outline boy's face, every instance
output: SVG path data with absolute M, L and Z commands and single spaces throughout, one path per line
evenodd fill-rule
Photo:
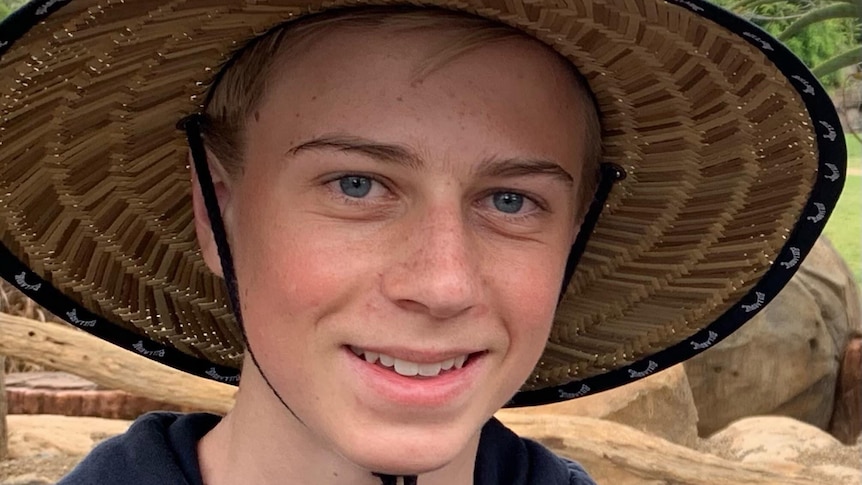
M 577 229 L 574 222 L 584 153 L 582 111 L 569 74 L 549 52 L 528 40 L 509 40 L 478 47 L 417 78 L 420 66 L 447 35 L 439 32 L 383 33 L 336 31 L 285 62 L 270 83 L 259 111 L 248 122 L 243 175 L 229 185 L 224 212 L 232 242 L 248 340 L 264 374 L 304 424 L 331 450 L 369 469 L 402 473 L 428 471 L 450 462 L 477 440 L 477 430 L 522 386 L 542 353 L 552 322 L 567 255 Z M 272 401 L 268 388 L 240 389 Z M 275 423 L 285 417 L 260 416 Z M 403 376 L 421 371 L 432 376 Z M 244 372 L 258 372 L 249 362 Z

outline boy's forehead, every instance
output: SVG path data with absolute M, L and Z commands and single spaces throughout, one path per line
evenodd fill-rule
M 476 93 L 492 87 L 494 74 L 505 70 L 507 75 L 523 79 L 542 78 L 548 82 L 536 82 L 536 92 L 549 89 L 562 101 L 575 91 L 571 74 L 564 66 L 565 61 L 537 40 L 519 34 L 503 33 L 478 40 L 462 31 L 444 29 L 438 26 L 419 29 L 405 29 L 394 26 L 340 26 L 336 25 L 299 39 L 297 43 L 285 43 L 271 74 L 270 89 L 288 86 L 290 92 L 305 91 L 310 95 L 331 93 L 346 85 L 355 89 L 351 97 L 374 94 L 383 89 L 403 88 L 406 94 L 435 77 L 458 81 L 446 83 L 446 89 L 461 91 L 450 95 Z M 366 82 L 360 85 L 355 82 L 360 77 Z
M 346 135 L 409 146 L 429 156 L 474 161 L 490 156 L 521 157 L 582 161 L 587 150 L 584 143 L 585 105 L 564 60 L 543 44 L 518 32 L 504 32 L 496 38 L 486 36 L 477 41 L 467 28 L 460 32 L 438 28 L 404 29 L 395 27 L 341 26 L 319 30 L 295 42 L 285 43 L 254 117 L 249 119 L 248 149 L 255 152 L 265 145 L 288 154 L 292 147 L 324 135 Z
M 348 52 L 349 58 L 358 61 L 369 56 L 382 53 L 388 58 L 422 63 L 421 69 L 430 71 L 456 60 L 465 54 L 492 44 L 506 44 L 506 49 L 514 51 L 529 48 L 535 57 L 561 60 L 552 49 L 536 39 L 513 28 L 490 24 L 460 24 L 450 19 L 429 19 L 424 23 L 420 16 L 407 23 L 396 16 L 389 19 L 381 18 L 380 23 L 375 25 L 355 24 L 347 21 L 288 31 L 286 41 L 281 42 L 278 57 L 283 67 L 298 59 L 311 58 L 318 63 L 325 64 L 343 63 Z
M 434 29 L 403 31 L 363 28 L 348 28 L 329 31 L 313 39 L 301 51 L 289 53 L 280 59 L 269 88 L 280 96 L 296 97 L 301 95 L 310 96 L 318 100 L 340 97 L 346 108 L 378 102 L 384 98 L 393 98 L 400 102 L 418 91 L 431 92 L 456 98 L 469 97 L 473 100 L 486 100 L 489 104 L 521 103 L 534 108 L 545 106 L 570 110 L 576 107 L 573 83 L 560 61 L 537 41 L 520 37 L 512 37 L 463 47 L 462 38 L 450 32 Z

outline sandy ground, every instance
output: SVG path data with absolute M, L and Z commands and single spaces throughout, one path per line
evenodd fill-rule
M 45 455 L 0 461 L 0 485 L 46 485 L 55 483 L 58 479 L 68 473 L 78 462 L 83 457 L 64 455 Z
M 7 420 L 9 435 L 9 459 L 0 462 L 0 485 L 38 485 L 54 483 L 73 468 L 93 446 L 110 436 L 121 433 L 126 430 L 131 422 L 98 418 L 56 416 L 50 415 L 8 415 Z

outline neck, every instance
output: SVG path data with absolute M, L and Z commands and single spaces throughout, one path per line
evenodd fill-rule
M 223 485 L 239 483 L 253 483 L 262 485 L 290 483 L 310 483 L 322 485 L 383 485 L 381 479 L 373 475 L 371 470 L 360 467 L 338 453 L 332 446 L 295 418 L 278 400 L 256 372 L 245 372 L 250 366 L 245 366 L 240 388 L 237 393 L 235 405 L 222 421 L 199 441 L 197 450 L 203 482 L 207 485 Z M 418 485 L 468 485 L 473 483 L 473 472 L 479 438 L 478 432 L 468 446 L 455 460 L 436 470 L 418 475 Z

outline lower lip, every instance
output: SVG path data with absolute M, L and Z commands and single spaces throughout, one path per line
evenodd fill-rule
M 391 368 L 369 363 L 345 347 L 344 353 L 349 365 L 358 376 L 359 383 L 372 392 L 372 398 L 382 399 L 401 406 L 422 407 L 438 407 L 455 404 L 465 397 L 477 379 L 483 365 L 485 353 L 473 353 L 462 368 L 448 370 L 435 377 L 409 377 L 400 375 Z

